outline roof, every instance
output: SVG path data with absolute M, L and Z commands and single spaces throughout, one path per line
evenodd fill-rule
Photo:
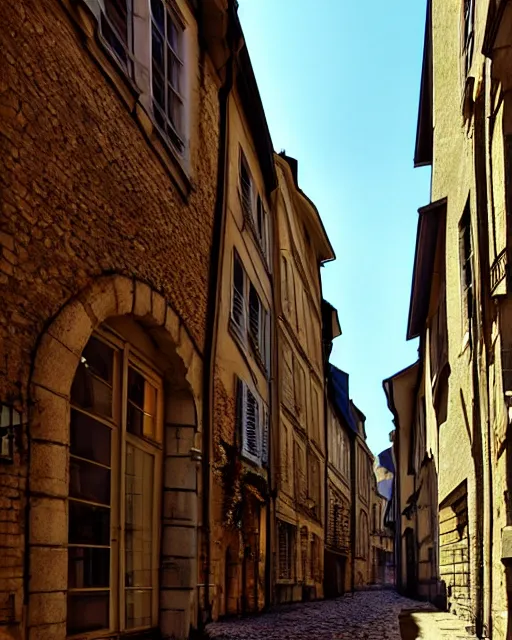
M 337 309 L 326 300 L 322 298 L 322 321 L 325 335 L 330 340 L 340 336 L 342 333 Z
M 408 340 L 419 336 L 423 332 L 428 315 L 432 277 L 434 269 L 438 232 L 441 221 L 445 220 L 447 200 L 443 198 L 418 210 L 419 215 L 417 233 L 411 294 L 407 334 Z
M 432 53 L 432 17 L 431 0 L 428 0 L 425 27 L 423 57 L 417 127 L 414 160 L 414 167 L 431 165 L 433 158 L 433 120 Z
M 329 364 L 329 369 L 328 390 L 330 399 L 338 413 L 343 419 L 347 427 L 357 434 L 359 432 L 355 423 L 350 409 L 349 386 L 349 375 L 331 364 Z
M 318 240 L 317 244 L 320 252 L 320 262 L 323 263 L 335 260 L 336 256 L 334 250 L 330 241 L 318 210 L 316 206 L 310 198 L 303 192 L 298 183 L 298 160 L 289 156 L 283 151 L 275 155 L 277 161 L 282 160 L 281 165 L 285 171 L 286 176 L 288 181 L 292 183 L 297 193 L 302 204 L 308 213 L 306 222 L 306 226 L 310 226 L 309 233 L 314 232 Z
M 277 187 L 277 179 L 275 170 L 273 146 L 260 94 L 247 47 L 245 42 L 237 58 L 240 71 L 237 73 L 236 82 L 246 117 L 253 135 L 253 139 L 256 149 L 268 196 Z

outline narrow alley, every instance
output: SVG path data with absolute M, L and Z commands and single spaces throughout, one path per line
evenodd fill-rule
M 431 610 L 430 606 L 400 596 L 393 590 L 360 591 L 332 600 L 298 604 L 277 608 L 266 614 L 240 620 L 212 623 L 207 629 L 209 635 L 212 640 L 275 640 L 335 640 L 401 640 L 399 617 L 404 610 Z M 434 638 L 441 640 L 442 635 L 420 635 L 414 633 L 403 636 L 405 640 L 414 640 L 418 638 Z M 418 625 L 413 624 L 415 630 Z

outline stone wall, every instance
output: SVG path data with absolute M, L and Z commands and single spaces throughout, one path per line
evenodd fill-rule
M 0 268 L 0 400 L 13 402 L 23 412 L 25 424 L 30 411 L 29 384 L 35 351 L 42 333 L 67 302 L 103 274 L 123 274 L 148 284 L 180 318 L 182 330 L 188 334 L 192 349 L 201 354 L 204 342 L 209 256 L 216 181 L 218 135 L 217 81 L 208 60 L 200 58 L 196 33 L 193 57 L 195 83 L 191 96 L 198 121 L 193 121 L 188 191 L 179 190 L 161 151 L 135 116 L 135 103 L 130 103 L 121 73 L 106 55 L 93 56 L 83 34 L 59 0 L 21 0 L 2 7 L 0 102 L 1 161 Z M 0 466 L 0 618 L 21 622 L 23 609 L 23 569 L 25 557 L 25 493 L 27 470 L 27 437 L 31 423 L 18 440 L 14 466 Z

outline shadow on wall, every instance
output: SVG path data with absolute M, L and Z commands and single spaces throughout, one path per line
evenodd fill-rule
M 512 429 L 509 425 L 506 439 L 506 489 L 504 497 L 504 501 L 506 506 L 506 519 L 507 533 L 502 532 L 502 562 L 503 560 L 506 582 L 506 594 L 508 606 L 507 634 L 506 639 L 512 638 L 512 616 L 510 612 L 512 611 L 512 558 L 505 559 L 503 556 L 510 554 L 503 552 L 507 546 L 503 536 L 508 534 L 509 527 L 512 527 L 512 434 Z

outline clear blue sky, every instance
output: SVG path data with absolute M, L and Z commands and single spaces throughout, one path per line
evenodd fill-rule
M 240 0 L 239 12 L 276 151 L 284 150 L 299 161 L 299 185 L 317 205 L 338 259 L 323 270 L 324 295 L 338 310 L 343 335 L 336 342 L 331 361 L 350 374 L 351 397 L 367 417 L 368 444 L 375 454 L 389 446 L 389 433 L 393 427 L 382 388 L 382 380 L 415 361 L 418 344 L 405 340 L 413 262 L 418 208 L 429 201 L 430 169 L 413 169 L 413 162 L 425 16 L 425 0 L 358 0 Z

